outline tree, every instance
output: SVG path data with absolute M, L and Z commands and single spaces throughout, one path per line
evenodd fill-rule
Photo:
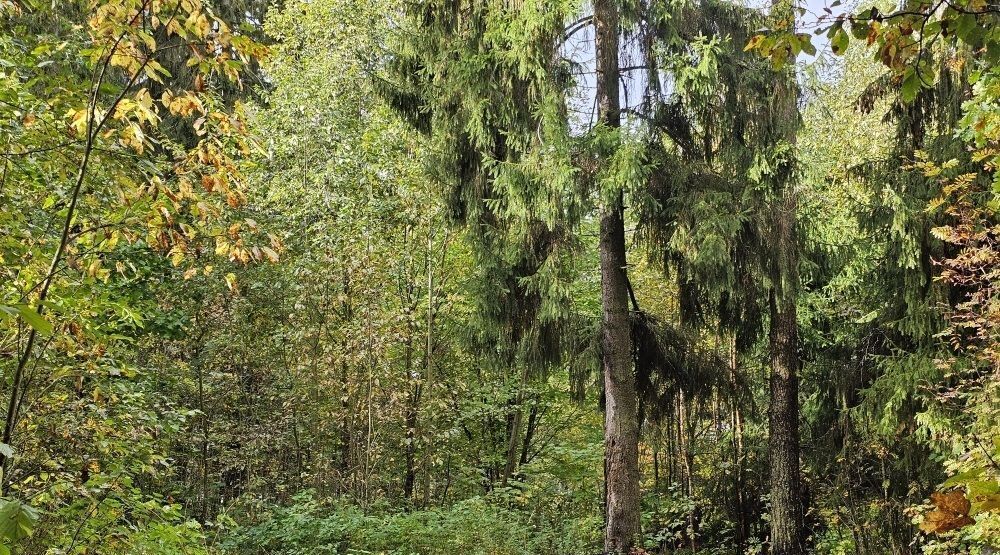
M 640 531 L 638 447 L 639 440 L 638 402 L 632 356 L 624 218 L 624 193 L 621 183 L 601 190 L 600 227 L 599 243 L 602 299 L 601 340 L 605 406 L 605 465 L 606 515 L 604 552 L 617 554 L 630 552 Z M 598 0 L 594 5 L 595 48 L 596 54 L 598 124 L 613 132 L 620 126 L 621 112 L 619 97 L 619 22 L 618 7 L 613 0 Z
M 769 420 L 769 439 L 771 552 L 777 555 L 793 555 L 805 553 L 806 548 L 802 489 L 800 469 L 799 400 L 798 374 L 800 365 L 796 303 L 799 284 L 798 261 L 797 199 L 794 148 L 800 119 L 797 108 L 798 95 L 793 76 L 786 70 L 775 91 L 775 121 L 779 128 L 777 135 L 788 152 L 774 173 L 770 219 L 771 243 L 771 287 L 769 293 L 769 345 L 771 365 Z M 771 18 L 779 21 L 779 25 L 794 27 L 795 18 L 790 3 L 774 2 L 771 8 Z
M 136 486 L 151 465 L 162 464 L 166 447 L 156 434 L 173 433 L 186 416 L 158 404 L 162 399 L 146 379 L 137 379 L 135 343 L 145 336 L 150 300 L 138 298 L 135 277 L 153 275 L 172 265 L 198 273 L 197 259 L 214 227 L 229 225 L 246 192 L 235 160 L 249 150 L 238 103 L 226 107 L 218 100 L 218 82 L 235 81 L 247 61 L 264 53 L 262 47 L 195 2 L 142 1 L 42 4 L 5 1 L 0 7 L 5 36 L 0 43 L 5 68 L 0 83 L 4 122 L 0 128 L 3 157 L 0 184 L 3 274 L 0 290 L 3 373 L 9 382 L 0 457 L 5 494 L 35 499 L 45 510 L 44 535 L 28 541 L 51 542 L 71 550 L 89 542 L 95 526 L 121 539 L 121 545 L 145 540 L 123 532 L 125 525 L 108 498 L 135 510 L 132 522 L 159 522 L 180 535 L 184 519 L 170 502 L 156 503 L 157 510 L 141 509 L 142 497 L 161 499 L 157 485 Z M 154 35 L 178 39 L 197 83 L 174 81 L 164 66 L 164 51 Z M 252 230 L 241 234 L 238 226 L 229 232 L 222 258 L 243 263 L 264 258 Z M 166 118 L 183 123 L 198 138 L 187 145 L 177 144 L 160 124 Z M 95 516 L 74 529 L 67 523 L 77 511 Z

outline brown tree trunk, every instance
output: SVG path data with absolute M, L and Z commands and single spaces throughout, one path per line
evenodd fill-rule
M 341 362 L 340 389 L 341 400 L 340 404 L 339 451 L 336 462 L 337 472 L 336 493 L 341 494 L 349 492 L 349 480 L 352 470 L 352 452 L 354 415 L 350 404 L 350 370 L 348 362 L 345 357 Z M 342 277 L 342 290 L 345 299 L 341 307 L 344 322 L 350 321 L 354 316 L 354 307 L 352 303 L 352 283 L 350 274 L 345 271 Z M 351 348 L 346 338 L 341 345 L 343 352 L 350 352 Z M 319 392 L 317 388 L 314 393 L 318 399 Z M 319 380 L 315 381 L 318 389 Z
M 624 235 L 620 201 L 618 207 L 603 215 L 601 223 L 601 251 L 603 322 L 602 342 L 605 397 L 605 478 L 607 483 L 605 549 L 609 553 L 626 553 L 630 550 L 639 531 L 638 404 L 632 367 L 627 294 L 624 285 L 625 274 Z
M 772 290 L 770 297 L 770 354 L 771 360 L 769 430 L 770 495 L 771 503 L 771 555 L 797 555 L 805 552 L 803 513 L 799 464 L 798 395 L 798 343 L 794 284 L 797 279 L 794 230 L 795 222 L 795 203 L 793 194 L 789 191 L 778 213 L 773 246 L 777 263 L 784 285 L 781 290 Z
M 599 248 L 602 283 L 602 345 L 605 400 L 605 445 L 606 523 L 604 549 L 606 553 L 629 553 L 640 530 L 638 448 L 639 431 L 638 420 L 638 405 L 632 361 L 626 267 L 626 252 L 622 190 L 605 196 L 601 211 Z M 613 0 L 596 0 L 594 4 L 594 23 L 596 30 L 597 105 L 600 123 L 616 129 L 620 125 L 618 8 Z
M 349 489 L 348 483 L 351 472 L 352 460 L 353 420 L 349 399 L 350 394 L 348 365 L 345 359 L 341 365 L 341 420 L 339 432 L 339 452 L 337 464 L 339 474 L 337 483 L 338 493 L 346 493 Z
M 205 398 L 203 368 L 200 360 L 196 360 L 195 364 L 197 380 L 198 400 L 201 429 L 201 444 L 200 448 L 201 464 L 201 476 L 200 493 L 201 501 L 199 523 L 207 522 L 209 515 L 209 422 L 205 404 Z
M 770 294 L 770 327 L 769 342 L 771 365 L 769 423 L 769 453 L 771 518 L 771 555 L 797 555 L 805 553 L 805 533 L 799 462 L 798 391 L 798 348 L 796 298 L 799 278 L 798 269 L 796 222 L 797 205 L 794 168 L 790 162 L 778 169 L 771 214 L 771 230 L 772 288 Z M 795 145 L 799 119 L 793 59 L 789 59 L 786 69 L 778 79 L 773 101 L 775 125 L 780 127 L 780 135 L 790 145 Z M 778 25 L 794 27 L 795 17 L 791 0 L 772 0 L 771 17 Z
M 410 384 L 408 392 L 404 418 L 405 434 L 405 446 L 404 450 L 405 468 L 403 491 L 403 497 L 408 502 L 412 500 L 416 477 L 416 437 L 418 402 L 417 398 L 418 394 L 416 384 Z

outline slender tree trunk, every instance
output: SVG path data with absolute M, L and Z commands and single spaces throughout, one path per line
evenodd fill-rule
M 209 422 L 205 404 L 204 380 L 202 364 L 200 360 L 196 360 L 195 365 L 197 372 L 197 379 L 198 401 L 200 415 L 201 433 L 201 444 L 200 448 L 201 464 L 201 478 L 200 482 L 201 492 L 201 502 L 199 523 L 206 523 L 209 515 L 209 494 L 208 490 L 209 476 L 209 460 L 208 456 L 209 448 Z
M 653 488 L 654 494 L 658 494 L 660 490 L 660 481 L 659 458 L 659 446 L 655 446 L 653 449 L 653 462 L 654 486 Z
M 407 407 L 405 417 L 406 434 L 405 457 L 405 472 L 403 497 L 407 502 L 412 500 L 416 478 L 415 463 L 415 433 L 417 421 L 417 411 L 412 405 Z M 413 395 L 411 391 L 411 400 Z
M 349 488 L 348 481 L 351 471 L 352 445 L 352 423 L 353 419 L 349 402 L 350 391 L 349 386 L 349 373 L 348 364 L 345 359 L 341 365 L 341 419 L 339 433 L 339 453 L 337 462 L 339 474 L 339 493 L 346 493 Z
M 533 401 L 530 411 L 522 444 L 521 453 L 519 460 L 519 465 L 522 466 L 528 463 L 529 459 L 529 452 L 538 423 L 538 400 L 536 396 Z
M 665 458 L 667 466 L 667 486 L 670 487 L 675 483 L 676 473 L 676 443 L 673 423 L 668 423 L 664 428 L 666 431 L 665 444 Z M 676 402 L 671 403 L 676 407 Z
M 428 228 L 425 263 L 426 275 L 426 294 L 427 298 L 425 336 L 424 341 L 424 372 L 420 386 L 421 398 L 424 391 L 427 391 L 429 395 L 433 394 L 432 384 L 433 373 L 432 358 L 433 354 L 434 306 L 435 301 L 434 292 L 434 267 L 433 263 L 434 243 L 434 226 L 428 221 Z M 431 502 L 431 464 L 433 453 L 434 441 L 429 441 L 423 451 L 421 466 L 423 471 L 422 482 L 422 507 L 428 507 Z M 447 248 L 447 234 L 442 245 L 442 256 L 441 267 L 444 268 L 444 254 Z
M 341 362 L 340 391 L 341 396 L 340 400 L 341 420 L 339 428 L 339 450 L 337 464 L 338 478 L 337 493 L 345 493 L 350 490 L 348 482 L 352 471 L 352 451 L 354 414 L 350 405 L 350 370 L 348 362 L 345 357 Z M 342 277 L 342 288 L 344 299 L 342 306 L 343 320 L 347 322 L 354 318 L 354 306 L 352 300 L 352 282 L 350 274 L 345 270 Z M 349 352 L 351 348 L 345 338 L 342 344 L 342 352 Z
M 501 486 L 506 487 L 510 478 L 513 474 L 517 465 L 518 460 L 518 448 L 521 438 L 521 431 L 524 408 L 524 392 L 528 375 L 528 365 L 522 362 L 522 369 L 516 395 L 514 401 L 514 411 L 510 418 L 508 429 L 506 457 L 506 461 L 501 480 Z
M 622 190 L 606 196 L 601 211 L 599 248 L 602 283 L 602 341 L 604 384 L 606 401 L 605 416 L 605 448 L 606 520 L 604 550 L 608 553 L 628 553 L 634 544 L 640 528 L 639 512 L 638 425 L 638 405 L 632 361 L 626 267 L 626 252 Z M 620 126 L 618 8 L 613 0 L 596 0 L 594 4 L 594 22 L 596 30 L 597 82 L 598 115 L 600 122 L 615 129 Z
M 693 478 L 693 467 L 694 463 L 692 447 L 694 440 L 695 425 L 692 421 L 692 416 L 697 413 L 697 407 L 694 400 L 689 404 L 683 389 L 678 392 L 678 402 L 679 406 L 678 419 L 680 466 L 682 470 L 684 495 L 690 500 L 694 501 Z M 687 516 L 687 538 L 690 549 L 693 553 L 696 547 L 697 525 L 696 505 L 692 503 L 691 510 Z
M 744 479 L 743 460 L 743 423 L 740 405 L 738 373 L 738 356 L 735 336 L 731 339 L 730 352 L 730 381 L 732 390 L 734 394 L 731 402 L 732 442 L 734 477 L 734 511 L 736 518 L 736 545 L 738 553 L 744 553 L 749 537 L 749 511 L 747 510 L 743 488 Z
M 419 398 L 419 387 L 412 373 L 412 346 L 408 340 L 406 351 L 406 370 L 408 382 L 408 391 L 404 417 L 405 437 L 404 457 L 405 461 L 405 471 L 403 496 L 408 502 L 412 500 L 416 478 L 416 433 Z

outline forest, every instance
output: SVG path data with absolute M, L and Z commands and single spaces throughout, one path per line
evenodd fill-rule
M 1000 553 L 1000 6 L 996 0 L 207 0 L 0 0 L 0 555 L 804 555 L 988 555 Z

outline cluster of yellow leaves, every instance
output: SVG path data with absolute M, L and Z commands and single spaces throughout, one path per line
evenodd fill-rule
M 215 254 L 219 256 L 227 256 L 229 260 L 244 263 L 267 260 L 273 263 L 279 262 L 279 251 L 283 248 L 279 239 L 274 234 L 268 234 L 269 245 L 248 245 L 241 233 L 243 226 L 238 222 L 229 227 L 226 234 L 216 236 Z M 253 225 L 252 229 L 256 231 L 256 223 L 251 219 L 247 219 L 244 223 Z
M 143 73 L 151 80 L 162 83 L 164 77 L 170 77 L 170 73 L 154 58 L 157 51 L 156 30 L 162 29 L 167 37 L 176 36 L 187 42 L 187 46 L 193 54 L 189 65 L 208 63 L 223 64 L 230 59 L 229 50 L 240 48 L 241 43 L 233 44 L 234 36 L 225 22 L 215 17 L 200 0 L 113 0 L 96 5 L 88 21 L 91 34 L 97 46 L 93 54 L 95 61 L 109 52 L 111 66 L 124 69 L 132 76 Z M 226 73 L 225 67 L 221 65 L 217 68 Z
M 190 117 L 196 113 L 205 114 L 205 108 L 203 103 L 193 92 L 187 91 L 175 95 L 172 91 L 168 90 L 161 95 L 161 102 L 172 114 L 184 117 Z
M 201 236 L 223 241 L 214 250 L 232 261 L 244 262 L 266 260 L 276 261 L 282 245 L 272 236 L 267 246 L 253 245 L 239 233 L 239 225 L 229 228 L 229 233 L 214 232 L 226 206 L 234 210 L 246 202 L 241 173 L 233 153 L 244 155 L 250 152 L 250 142 L 239 105 L 232 111 L 213 96 L 206 83 L 213 72 L 239 84 L 239 71 L 244 61 L 265 56 L 265 47 L 244 36 L 234 34 L 224 20 L 220 20 L 199 0 L 104 0 L 93 5 L 87 26 L 94 46 L 88 50 L 95 67 L 108 66 L 121 69 L 134 83 L 143 83 L 141 77 L 163 84 L 170 73 L 155 59 L 162 47 L 155 37 L 174 37 L 169 48 L 179 47 L 189 54 L 186 65 L 195 69 L 190 91 L 171 83 L 156 100 L 145 86 L 130 94 L 124 94 L 116 101 L 109 116 L 97 104 L 69 111 L 65 117 L 70 134 L 84 138 L 96 128 L 95 122 L 106 122 L 99 138 L 113 141 L 140 156 L 161 142 L 156 130 L 165 114 L 190 122 L 199 143 L 188 151 L 175 156 L 168 172 L 146 176 L 147 183 L 123 183 L 119 190 L 123 206 L 147 204 L 145 243 L 167 254 L 176 267 L 204 248 L 195 241 Z M 188 270 L 184 277 L 189 278 L 198 273 Z M 127 239 L 139 239 L 133 233 Z

